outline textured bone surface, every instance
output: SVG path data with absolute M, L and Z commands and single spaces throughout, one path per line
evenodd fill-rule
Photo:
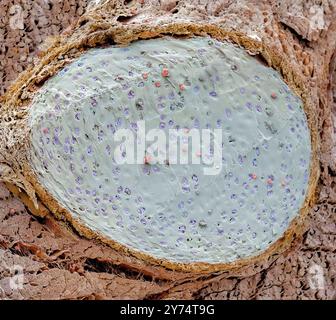
M 238 47 L 207 38 L 198 38 L 182 40 L 167 38 L 135 42 L 127 47 L 114 47 L 89 51 L 48 81 L 39 92 L 30 110 L 30 125 L 32 129 L 32 163 L 42 185 L 56 198 L 59 203 L 90 228 L 122 244 L 156 257 L 181 262 L 228 262 L 255 255 L 264 250 L 282 235 L 299 211 L 305 197 L 309 178 L 310 136 L 301 99 L 290 90 L 275 70 L 265 66 Z M 142 119 L 146 130 L 161 129 L 167 136 L 171 149 L 177 135 L 192 129 L 218 129 L 223 141 L 220 146 L 213 145 L 200 150 L 186 139 L 180 139 L 181 152 L 202 153 L 202 160 L 220 157 L 211 175 L 204 171 L 205 164 L 174 164 L 147 163 L 141 164 L 118 164 L 115 158 L 116 148 L 122 148 L 125 161 L 130 150 L 125 143 L 115 142 L 113 136 L 120 129 L 132 129 L 132 140 L 140 130 L 138 123 Z M 176 156 L 170 149 L 168 157 Z
M 4 185 L 0 185 L 0 247 L 5 249 L 0 266 L 0 298 L 5 299 L 104 299 L 108 298 L 159 299 L 165 298 L 244 299 L 335 299 L 335 293 L 335 203 L 336 199 L 335 186 L 335 109 L 336 85 L 334 49 L 336 25 L 334 1 L 318 2 L 314 0 L 282 1 L 202 1 L 194 0 L 166 1 L 145 0 L 143 5 L 134 0 L 127 5 L 122 1 L 111 1 L 112 13 L 105 14 L 106 8 L 98 15 L 104 15 L 103 26 L 108 21 L 119 26 L 128 22 L 115 22 L 118 16 L 133 16 L 146 19 L 165 19 L 171 21 L 183 17 L 187 22 L 191 17 L 197 21 L 210 21 L 222 26 L 256 34 L 281 55 L 290 57 L 293 69 L 302 74 L 306 85 L 314 96 L 315 114 L 319 124 L 319 134 L 323 141 L 320 152 L 321 177 L 317 202 L 307 217 L 304 236 L 298 239 L 288 252 L 275 259 L 263 259 L 238 272 L 215 273 L 207 276 L 193 277 L 186 273 L 172 272 L 144 264 L 131 257 L 124 257 L 115 250 L 78 236 L 50 215 L 43 219 L 36 220 L 26 209 L 17 197 L 10 193 Z M 53 2 L 49 9 L 45 0 L 20 2 L 15 0 L 2 0 L 2 13 L 9 11 L 11 6 L 18 4 L 23 5 L 26 29 L 22 30 L 13 29 L 8 22 L 10 15 L 0 16 L 0 38 L 4 45 L 0 53 L 1 92 L 5 91 L 13 80 L 34 58 L 40 44 L 48 36 L 57 34 L 81 14 L 86 1 L 64 0 Z M 5 267 L 17 264 L 23 266 L 25 279 L 23 289 L 13 291 L 9 285 L 10 270 Z M 311 285 L 319 269 L 323 286 Z M 310 28 L 317 20 L 319 28 Z M 42 14 L 44 19 L 33 19 Z M 315 35 L 313 41 L 306 35 Z

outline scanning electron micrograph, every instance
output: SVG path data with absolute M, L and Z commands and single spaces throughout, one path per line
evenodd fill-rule
M 1 14 L 0 113 L 0 300 L 128 300 L 115 309 L 116 314 L 150 316 L 164 312 L 147 300 L 269 300 L 333 300 L 335 296 L 335 194 L 336 150 L 335 138 L 336 74 L 336 7 L 333 1 L 272 1 L 116 0 L 80 1 L 68 0 L 24 1 L 6 0 Z M 165 311 L 169 314 L 217 315 L 224 305 L 207 303 L 191 305 L 186 302 Z M 143 307 L 133 306 L 130 300 L 143 300 Z
M 32 146 L 32 165 L 41 184 L 70 212 L 89 227 L 116 241 L 159 258 L 182 262 L 229 262 L 253 255 L 265 249 L 282 235 L 301 207 L 307 191 L 310 159 L 310 135 L 301 99 L 290 90 L 277 72 L 263 65 L 239 47 L 207 38 L 197 38 L 185 40 L 158 39 L 135 42 L 128 47 L 113 47 L 89 51 L 60 72 L 43 86 L 30 109 L 30 119 Z M 153 158 L 138 164 L 117 163 L 115 150 L 121 147 L 123 156 L 127 162 L 127 152 L 134 152 L 133 146 L 127 147 L 127 143 L 115 142 L 112 136 L 119 129 L 130 129 L 129 135 L 136 147 L 142 137 L 136 137 L 142 120 L 146 130 L 161 129 L 170 147 L 162 162 L 145 149 L 139 156 Z M 219 144 L 209 144 L 208 148 L 192 148 L 198 136 L 189 134 L 191 130 L 216 129 L 221 136 Z M 170 160 L 178 151 L 187 152 L 191 158 L 194 152 L 199 163 L 175 164 Z M 205 160 L 214 159 L 217 155 L 219 161 L 212 161 L 214 168 L 201 163 Z M 181 147 L 171 151 L 178 137 Z

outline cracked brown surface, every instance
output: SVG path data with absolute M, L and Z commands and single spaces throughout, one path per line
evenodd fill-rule
M 305 78 L 315 97 L 316 114 L 318 118 L 321 147 L 319 154 L 321 172 L 318 201 L 306 219 L 304 235 L 293 243 L 292 248 L 275 260 L 261 261 L 245 268 L 238 273 L 220 272 L 208 275 L 195 275 L 171 271 L 145 264 L 132 257 L 127 257 L 96 241 L 81 238 L 70 226 L 56 220 L 50 214 L 43 218 L 35 218 L 14 195 L 8 191 L 4 185 L 0 185 L 0 244 L 2 259 L 0 265 L 0 298 L 15 299 L 109 299 L 113 298 L 154 299 L 194 299 L 334 299 L 336 286 L 335 272 L 336 252 L 335 248 L 336 228 L 336 133 L 335 127 L 336 113 L 336 5 L 334 1 L 252 1 L 201 1 L 167 1 L 144 0 L 118 4 L 119 23 L 124 24 L 141 18 L 142 9 L 151 20 L 155 17 L 188 16 L 200 21 L 211 19 L 241 31 L 251 33 L 258 30 L 275 49 L 287 54 Z M 24 3 L 27 25 L 24 30 L 13 30 L 9 27 L 7 13 L 0 17 L 1 36 L 5 43 L 0 54 L 1 93 L 38 52 L 38 47 L 47 36 L 53 35 L 66 28 L 74 17 L 81 15 L 87 1 L 49 1 L 58 5 L 44 7 L 36 25 L 34 17 L 40 13 L 36 6 L 28 5 L 28 1 L 0 0 L 5 6 L 6 13 L 14 3 Z M 24 285 L 22 289 L 12 290 L 9 285 L 10 271 L 7 266 L 22 265 L 24 270 Z M 310 267 L 315 264 L 321 267 L 324 280 L 324 289 L 315 289 L 311 287 L 312 272 Z M 318 7 L 323 9 L 323 23 L 317 28 L 311 28 L 311 22 L 319 11 Z M 22 55 L 20 48 L 24 48 L 30 52 Z M 43 0 L 34 2 L 46 6 Z

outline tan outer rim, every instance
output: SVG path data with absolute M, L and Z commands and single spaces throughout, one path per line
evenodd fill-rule
M 312 150 L 309 181 L 307 195 L 298 215 L 291 223 L 284 235 L 262 253 L 256 256 L 235 261 L 231 263 L 179 263 L 157 258 L 129 248 L 94 231 L 85 226 L 78 220 L 72 217 L 71 213 L 57 203 L 55 199 L 40 185 L 29 164 L 29 132 L 26 131 L 24 148 L 25 156 L 27 160 L 19 164 L 19 174 L 23 176 L 25 181 L 24 185 L 31 184 L 39 199 L 57 218 L 69 222 L 79 234 L 90 239 L 97 239 L 126 255 L 132 256 L 155 265 L 160 265 L 168 269 L 187 272 L 205 272 L 226 271 L 240 268 L 272 256 L 278 256 L 286 250 L 296 238 L 302 235 L 304 222 L 307 214 L 315 200 L 315 192 L 320 172 L 317 154 L 319 144 L 316 120 L 314 116 L 312 101 L 309 91 L 305 89 L 303 81 L 299 75 L 295 74 L 287 57 L 275 52 L 262 41 L 258 41 L 241 33 L 233 31 L 227 31 L 217 26 L 210 24 L 188 23 L 172 23 L 162 26 L 133 26 L 132 32 L 125 33 L 124 27 L 104 30 L 94 35 L 88 34 L 75 45 L 58 43 L 44 56 L 35 68 L 24 73 L 12 87 L 5 99 L 7 110 L 14 109 L 19 110 L 22 106 L 21 94 L 15 94 L 16 90 L 20 93 L 30 87 L 34 88 L 32 95 L 25 101 L 24 105 L 28 106 L 33 97 L 38 91 L 37 85 L 53 75 L 64 66 L 64 62 L 59 62 L 48 68 L 46 74 L 44 68 L 58 57 L 66 54 L 71 57 L 66 62 L 67 64 L 91 47 L 108 45 L 112 39 L 115 43 L 126 44 L 141 39 L 147 39 L 165 36 L 210 36 L 219 40 L 230 41 L 239 45 L 254 54 L 261 54 L 271 67 L 279 71 L 287 83 L 304 101 L 304 109 L 307 117 L 311 135 Z M 34 195 L 31 190 L 25 190 L 34 200 Z M 36 71 L 40 77 L 31 78 Z M 7 106 L 14 104 L 13 108 Z M 7 177 L 2 177 L 4 181 Z

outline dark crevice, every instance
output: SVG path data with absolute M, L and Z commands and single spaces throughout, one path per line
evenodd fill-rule
M 79 27 L 81 27 L 88 23 L 89 21 L 89 19 L 81 19 L 79 22 Z
M 29 250 L 25 248 L 19 248 L 15 246 L 11 247 L 8 247 L 8 250 L 14 255 L 23 256 L 27 256 L 31 255 L 31 254 L 30 250 Z
M 301 35 L 293 28 L 289 26 L 283 22 L 280 21 L 281 26 L 286 30 L 288 30 L 299 42 L 301 44 L 306 47 L 310 47 L 310 41 L 306 39 Z
M 109 46 L 116 45 L 116 44 L 113 38 L 112 37 L 108 37 L 107 39 L 106 37 L 105 44 L 105 45 Z
M 126 23 L 130 21 L 134 16 L 118 16 L 117 21 L 122 23 Z
M 308 237 L 310 233 L 310 229 L 307 230 L 307 231 L 303 233 L 302 238 L 302 243 L 306 243 Z
M 118 275 L 129 279 L 136 280 L 140 280 L 153 282 L 153 281 L 157 282 L 153 277 L 149 275 L 145 275 L 140 272 L 130 270 L 127 266 L 123 266 L 115 264 L 111 261 L 101 259 L 97 258 L 88 258 L 84 261 L 83 266 L 85 271 L 101 273 L 106 273 Z
M 336 177 L 336 173 L 329 165 L 328 168 L 328 172 L 329 176 L 334 177 Z
M 267 67 L 269 67 L 269 65 L 267 61 L 262 54 L 259 53 L 259 54 L 254 55 L 254 56 L 258 61 L 259 62 L 263 65 Z

